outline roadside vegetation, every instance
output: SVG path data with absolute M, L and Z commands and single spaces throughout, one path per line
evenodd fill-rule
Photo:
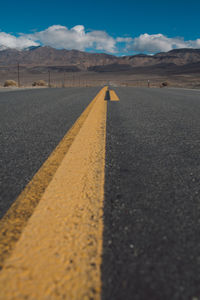
M 32 86 L 35 86 L 33 87 L 38 86 L 47 86 L 46 82 L 44 80 L 41 80 L 33 82 Z
M 12 80 L 6 80 L 4 83 L 4 87 L 17 87 L 17 85 L 16 81 Z

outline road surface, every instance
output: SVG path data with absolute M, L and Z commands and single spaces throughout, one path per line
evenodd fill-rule
M 4 290 L 4 299 L 12 299 L 12 295 L 20 294 L 20 299 L 26 299 L 27 295 L 34 295 L 39 299 L 51 298 L 56 299 L 86 299 L 121 300 L 200 299 L 200 161 L 200 92 L 196 91 L 173 89 L 115 88 L 120 101 L 104 101 L 105 91 L 101 92 L 72 143 L 66 155 L 44 193 L 37 207 L 32 210 L 30 221 L 24 225 L 22 234 L 18 232 L 16 251 L 8 250 L 0 274 L 0 286 L 5 287 L 8 280 L 8 288 Z M 99 90 L 98 88 L 74 89 L 61 89 L 9 92 L 0 94 L 1 146 L 1 214 L 2 217 L 17 197 Z M 26 286 L 16 291 L 16 282 L 22 284 L 24 276 L 32 283 L 37 283 L 39 292 Z M 44 276 L 43 258 L 48 262 L 55 261 L 56 269 L 49 267 L 48 275 Z M 62 240 L 63 230 L 67 230 L 67 245 Z M 69 207 L 65 207 L 65 196 L 69 193 Z M 9 221 L 9 213 L 7 219 L 3 219 L 2 229 Z M 27 270 L 27 275 L 18 275 L 21 270 Z M 10 243 L 2 239 L 4 249 Z M 67 228 L 61 226 L 62 220 L 66 220 Z M 11 213 L 12 223 L 15 222 L 15 214 Z M 55 237 L 49 235 L 49 231 L 55 231 Z M 54 250 L 53 241 L 59 237 Z M 37 254 L 35 261 L 33 267 L 31 260 Z M 72 212 L 65 215 L 65 210 L 69 211 L 73 207 Z M 55 217 L 49 217 L 48 209 Z M 42 280 L 36 272 L 43 274 Z M 111 100 L 118 100 L 115 94 Z M 40 233 L 46 241 L 41 240 Z M 41 256 L 43 250 L 46 254 Z
M 104 245 L 102 275 L 104 285 L 103 292 L 103 299 L 158 299 L 200 299 L 200 268 L 200 167 L 200 92 L 179 90 L 115 88 L 121 103 L 110 102 L 108 106 L 107 133 L 107 151 L 105 193 Z
M 63 137 L 99 90 L 98 88 L 78 89 L 71 88 L 69 89 L 45 89 L 12 91 L 0 93 L 0 161 L 1 165 L 0 180 L 1 185 L 0 202 L 0 216 L 1 218 L 22 190 L 31 179 L 51 153 Z

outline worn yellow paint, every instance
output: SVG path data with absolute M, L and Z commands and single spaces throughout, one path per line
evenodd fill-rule
M 110 101 L 119 101 L 120 100 L 115 91 L 114 90 L 110 90 Z
M 11 254 L 12 250 L 20 236 L 35 208 L 38 204 L 45 190 L 49 184 L 53 177 L 57 169 L 70 147 L 83 124 L 98 98 L 105 94 L 106 88 L 103 88 L 85 110 L 76 122 L 68 132 L 51 155 L 36 174 L 5 215 L 0 222 L 0 270 L 3 266 L 4 262 L 7 257 Z
M 4 267 L 0 274 L 0 300 L 32 299 L 42 300 L 65 299 L 69 300 L 100 299 L 101 287 L 101 278 L 100 271 L 102 247 L 104 183 L 105 153 L 106 119 L 107 103 L 104 99 L 105 89 L 99 95 L 88 116 L 54 176 L 51 182 L 48 186 L 16 245 L 11 256 L 5 262 Z

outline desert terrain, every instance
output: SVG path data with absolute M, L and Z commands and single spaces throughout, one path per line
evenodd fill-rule
M 161 87 L 165 82 L 165 86 L 174 87 L 192 88 L 196 89 L 200 88 L 200 49 L 179 49 L 153 55 L 146 55 L 142 54 L 138 55 L 119 57 L 101 53 L 97 54 L 84 52 L 75 50 L 59 50 L 49 47 L 33 47 L 22 51 L 10 49 L 0 51 L 0 87 L 3 87 L 6 80 L 13 80 L 22 87 L 31 87 L 34 82 L 42 81 L 44 86 L 59 87 L 66 87 L 101 86 L 108 84 L 115 86 L 148 86 L 148 80 L 151 87 Z

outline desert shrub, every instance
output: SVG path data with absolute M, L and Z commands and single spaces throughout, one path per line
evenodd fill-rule
M 13 80 L 6 80 L 4 84 L 4 87 L 12 87 L 17 86 L 17 83 Z
M 169 85 L 168 82 L 163 82 L 162 85 L 162 87 L 165 87 Z
M 33 82 L 32 86 L 46 86 L 46 82 L 44 80 L 41 80 Z

